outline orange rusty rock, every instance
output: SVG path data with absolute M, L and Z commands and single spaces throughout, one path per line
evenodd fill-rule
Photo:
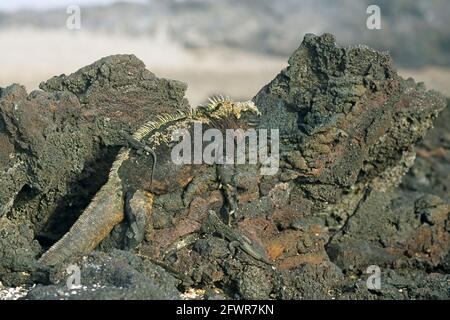
M 178 185 L 183 188 L 189 184 L 192 180 L 193 178 L 192 171 L 190 166 L 183 166 L 179 173 L 179 178 L 177 181 Z
M 325 235 L 327 233 L 326 229 L 322 226 L 318 224 L 312 224 L 309 229 L 311 234 L 317 237 L 319 237 Z
M 192 166 L 178 166 L 175 168 L 170 168 L 166 163 L 160 163 L 160 171 L 156 171 L 150 186 L 149 181 L 147 181 L 150 177 L 142 176 L 148 173 L 147 172 L 137 171 L 131 171 L 129 174 L 139 181 L 144 180 L 142 183 L 148 187 L 146 188 L 157 194 L 163 194 L 174 190 L 174 188 L 183 188 L 187 186 L 192 180 L 194 174 Z M 165 161 L 164 160 L 160 160 L 161 162 Z
M 278 243 L 274 243 L 266 247 L 267 254 L 269 259 L 271 260 L 275 260 L 279 257 L 284 253 L 284 246 Z
M 402 248 L 391 247 L 387 247 L 385 248 L 386 252 L 387 252 L 393 255 L 401 257 L 404 253 L 404 249 Z
M 409 256 L 415 256 L 425 260 L 434 265 L 440 264 L 450 250 L 450 233 L 447 232 L 444 227 L 445 223 L 442 225 L 434 226 L 424 225 L 420 226 L 409 238 L 405 246 Z
M 220 207 L 222 206 L 224 201 L 222 193 L 218 190 L 213 190 L 215 191 L 212 191 L 207 199 L 208 203 L 210 207 Z
M 327 255 L 322 252 L 318 252 L 320 253 L 310 253 L 301 255 L 291 256 L 284 259 L 283 259 L 276 264 L 276 267 L 281 270 L 286 270 L 293 269 L 303 264 L 309 264 L 318 265 L 328 260 Z
M 297 252 L 297 242 L 300 236 L 301 232 L 293 230 L 287 230 L 271 238 L 265 242 L 266 250 L 269 254 L 270 258 L 274 260 L 278 258 L 282 255 L 295 255 Z
M 311 169 L 308 175 L 309 176 L 319 176 L 322 172 L 324 168 L 322 164 L 320 167 L 321 168 L 315 168 Z
M 185 217 L 177 221 L 174 221 L 175 227 L 158 230 L 155 230 L 152 245 L 154 246 L 153 255 L 157 257 L 169 247 L 173 242 L 186 235 L 197 231 L 200 229 L 202 221 L 206 218 L 208 211 L 212 206 L 220 205 L 223 201 L 223 197 L 220 191 L 214 191 L 210 193 L 208 198 L 197 197 L 192 200 L 189 206 L 187 217 Z
M 54 113 L 56 112 L 58 108 L 56 104 L 52 103 L 53 104 L 50 104 L 49 108 L 50 112 Z
M 223 201 L 223 196 L 221 192 L 217 190 L 211 192 L 207 198 L 197 197 L 192 200 L 189 205 L 188 218 L 199 222 L 203 221 L 204 218 L 206 218 L 208 211 L 214 208 L 219 208 L 223 205 L 224 199 Z
M 431 261 L 434 266 L 440 263 L 450 251 L 450 233 L 443 229 L 439 229 L 434 233 L 432 241 L 432 245 L 428 249 Z
M 264 218 L 246 218 L 238 223 L 239 230 L 246 234 L 254 234 L 255 237 L 261 239 L 269 237 L 278 234 L 278 231 L 275 224 L 271 221 Z
M 407 244 L 407 250 L 414 254 L 415 253 L 423 252 L 425 249 L 431 245 L 432 233 L 432 232 L 431 228 L 427 225 L 422 225 L 417 229 L 415 234 L 411 235 Z
M 195 197 L 191 202 L 189 206 L 188 218 L 195 221 L 202 221 L 206 216 L 209 208 L 209 204 L 207 200 L 203 198 L 199 197 Z
M 186 218 L 179 221 L 175 227 L 158 230 L 155 230 L 154 243 L 153 241 L 152 245 L 155 249 L 154 254 L 159 257 L 172 243 L 181 237 L 199 230 L 201 226 L 199 222 Z
M 417 156 L 424 158 L 437 157 L 445 157 L 448 153 L 449 150 L 447 150 L 441 147 L 429 151 L 424 149 L 418 149 L 416 150 Z
M 259 199 L 259 192 L 257 191 L 253 192 L 246 192 L 239 195 L 238 196 L 238 202 L 241 203 L 253 201 Z
M 279 224 L 283 226 L 288 226 L 296 220 L 303 217 L 303 213 L 293 208 L 288 206 L 285 206 L 281 208 L 276 208 L 273 214 L 273 219 L 276 224 Z
M 248 218 L 238 223 L 238 230 L 253 242 L 257 246 L 261 247 L 263 249 L 267 252 L 267 248 L 264 244 L 264 240 L 271 235 L 274 235 L 278 233 L 276 226 L 273 222 L 263 218 Z

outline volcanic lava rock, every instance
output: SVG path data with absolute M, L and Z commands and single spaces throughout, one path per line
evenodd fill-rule
M 447 102 L 442 96 L 409 79 L 404 80 L 398 76 L 389 55 L 363 46 L 340 48 L 330 34 L 319 36 L 308 35 L 289 60 L 289 66 L 252 99 L 262 113 L 259 128 L 280 130 L 280 168 L 274 176 L 261 176 L 256 165 L 238 165 L 236 171 L 238 218 L 230 228 L 243 239 L 251 240 L 253 249 L 267 257 L 271 264 L 232 245 L 217 232 L 191 237 L 200 231 L 209 210 L 221 211 L 226 203 L 213 167 L 204 168 L 186 187 L 155 196 L 152 220 L 138 254 L 112 250 L 120 236 L 120 225 L 100 248 L 87 257 L 76 257 L 73 262 L 81 267 L 86 289 L 71 294 L 64 286 L 66 264 L 48 270 L 35 270 L 34 258 L 66 231 L 106 179 L 110 165 L 122 142 L 118 130 L 130 130 L 158 113 L 189 108 L 184 96 L 185 84 L 156 78 L 134 56 L 116 56 L 105 58 L 69 76 L 56 77 L 41 85 L 42 90 L 27 94 L 22 86 L 14 85 L 0 91 L 0 181 L 5 186 L 0 192 L 0 233 L 7 234 L 0 243 L 0 255 L 9 258 L 0 260 L 0 279 L 11 285 L 34 282 L 47 284 L 33 289 L 27 297 L 36 299 L 65 298 L 177 298 L 180 290 L 192 287 L 220 290 L 220 296 L 251 299 L 408 298 L 449 298 L 448 282 L 450 241 L 448 191 L 446 187 L 448 139 L 445 119 L 438 123 L 441 131 L 432 134 L 418 148 L 419 166 L 411 171 L 398 189 L 402 178 L 415 161 L 414 144 L 422 138 Z M 376 292 L 365 285 L 368 265 L 381 267 L 384 287 Z M 150 262 L 157 261 L 166 271 Z M 172 247 L 181 238 L 181 245 Z M 176 274 L 177 281 L 167 273 Z
M 448 99 L 448 106 L 440 115 L 433 124 L 435 128 L 428 133 L 424 139 L 417 145 L 417 157 L 413 167 L 403 179 L 401 187 L 404 189 L 437 195 L 447 202 L 450 202 L 450 109 L 450 99 Z
M 434 127 L 417 146 L 418 156 L 414 165 L 404 178 L 399 188 L 388 193 L 372 192 L 358 207 L 342 229 L 336 234 L 327 246 L 327 251 L 331 260 L 343 269 L 357 275 L 363 274 L 368 265 L 377 264 L 382 270 L 383 291 L 376 293 L 383 298 L 448 299 L 450 294 L 448 281 L 450 272 L 450 228 L 450 207 L 447 186 L 449 146 L 447 142 L 449 129 L 447 124 L 450 116 L 449 108 L 446 108 L 435 123 Z M 362 285 L 353 293 L 348 292 L 343 294 L 366 299 L 372 295 Z
M 126 299 L 137 300 L 160 299 L 180 299 L 180 293 L 177 289 L 178 281 L 163 269 L 144 259 L 127 252 L 114 250 L 109 253 L 96 252 L 73 263 L 79 268 L 81 277 L 79 287 L 67 287 L 68 272 L 62 267 L 52 270 L 50 277 L 50 285 L 43 286 L 39 285 L 31 289 L 26 298 L 36 300 L 44 299 L 48 300 L 71 299 L 91 300 L 96 299 Z
M 280 129 L 280 168 L 276 176 L 259 176 L 251 165 L 238 166 L 235 177 L 238 184 L 239 218 L 235 231 L 243 234 L 257 246 L 263 248 L 277 270 L 271 269 L 238 250 L 234 257 L 226 256 L 227 246 L 215 239 L 215 235 L 206 235 L 191 248 L 183 248 L 172 257 L 171 264 L 175 269 L 191 277 L 197 286 L 210 286 L 217 284 L 232 297 L 259 298 L 344 298 L 346 294 L 341 287 L 345 283 L 363 275 L 368 266 L 375 264 L 387 270 L 411 268 L 426 278 L 426 270 L 441 270 L 448 259 L 449 242 L 447 205 L 439 199 L 430 198 L 425 194 L 406 194 L 395 190 L 404 175 L 413 164 L 415 156 L 414 144 L 422 138 L 446 104 L 445 98 L 410 79 L 404 80 L 398 76 L 389 55 L 363 46 L 345 48 L 337 46 L 332 35 L 327 34 L 317 37 L 309 34 L 289 61 L 289 66 L 257 94 L 253 100 L 262 113 L 260 129 Z M 164 239 L 180 237 L 198 229 L 198 222 L 187 223 L 188 211 L 169 214 L 175 227 L 163 230 L 148 245 L 167 246 Z M 213 189 L 207 179 L 200 181 L 195 178 L 197 188 L 204 191 L 194 196 L 191 204 L 207 203 Z M 449 294 L 439 283 L 436 295 L 443 298 Z M 411 296 L 426 298 L 427 294 L 409 292 Z M 376 294 L 365 291 L 365 297 L 375 298 Z M 293 274 L 302 274 L 301 280 Z
M 293 177 L 306 198 L 314 201 L 314 209 L 319 210 L 327 205 L 339 202 L 345 192 L 355 185 L 372 183 L 375 178 L 382 179 L 381 188 L 397 184 L 407 168 L 411 166 L 414 155 L 411 147 L 432 126 L 432 121 L 446 105 L 444 97 L 434 91 L 426 91 L 422 85 L 417 85 L 410 79 L 405 81 L 397 75 L 391 59 L 387 53 L 378 52 L 364 46 L 350 47 L 338 47 L 332 34 L 325 34 L 321 36 L 306 35 L 302 44 L 289 59 L 289 66 L 257 94 L 254 100 L 262 113 L 261 127 L 279 129 L 282 140 L 280 144 L 283 151 L 281 172 L 293 170 L 297 172 Z
M 0 185 L 0 220 L 8 219 L 8 223 L 2 223 L 2 230 L 10 236 L 2 239 L 1 251 L 8 252 L 25 238 L 31 242 L 36 238 L 43 247 L 47 247 L 60 238 L 70 227 L 95 193 L 106 180 L 110 166 L 123 141 L 119 131 L 132 131 L 141 124 L 162 112 L 170 112 L 190 108 L 184 96 L 186 85 L 180 82 L 158 78 L 145 68 L 144 64 L 133 55 L 118 55 L 104 58 L 68 76 L 61 75 L 41 84 L 41 89 L 28 94 L 23 86 L 15 85 L 0 89 Z M 22 259 L 29 260 L 31 255 L 42 253 L 38 243 L 34 243 Z M 3 270 L 15 270 L 8 265 L 11 257 L 0 260 L 0 279 L 3 275 Z M 31 233 L 17 234 L 15 225 L 31 226 Z M 21 252 L 18 248 L 13 259 L 20 259 Z M 5 229 L 13 226 L 9 233 Z M 21 267 L 17 271 L 26 271 Z

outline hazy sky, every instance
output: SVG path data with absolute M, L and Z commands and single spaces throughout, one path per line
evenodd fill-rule
M 24 8 L 35 9 L 45 9 L 52 8 L 65 7 L 72 4 L 77 4 L 81 6 L 86 5 L 108 4 L 115 2 L 146 2 L 149 0 L 37 0 L 0 0 L 0 10 L 5 11 L 11 11 Z

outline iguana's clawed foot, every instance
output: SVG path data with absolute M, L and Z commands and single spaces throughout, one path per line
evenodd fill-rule
M 237 185 L 235 177 L 235 169 L 234 165 L 219 165 L 217 169 L 218 177 L 221 187 L 223 191 L 226 203 L 225 204 L 225 209 L 227 212 L 226 217 L 228 225 L 231 226 L 232 222 L 236 222 L 238 218 L 237 214 L 238 212 L 237 193 Z
M 226 184 L 228 185 L 223 186 L 225 194 L 226 199 L 227 221 L 228 225 L 231 226 L 233 222 L 237 222 L 238 218 L 238 214 L 237 193 L 237 188 L 235 185 L 231 184 Z
M 148 153 L 152 155 L 153 156 L 154 155 L 154 151 L 148 146 L 144 143 L 135 139 L 129 134 L 125 132 L 122 132 L 121 134 L 125 140 L 125 146 L 132 149 L 135 149 L 136 151 L 139 155 L 143 155 L 144 153 Z
M 237 249 L 240 245 L 240 242 L 236 240 L 237 241 L 232 241 L 228 243 L 228 248 L 230 252 L 229 258 L 234 258 L 235 254 L 236 256 Z
M 123 146 L 137 150 L 139 152 L 145 148 L 145 144 L 135 139 L 129 134 L 123 131 L 122 130 L 121 135 L 125 141 L 125 145 Z
M 139 190 L 133 193 L 127 193 L 125 201 L 125 216 L 128 227 L 125 236 L 124 245 L 125 249 L 130 250 L 136 248 L 144 239 L 147 226 L 150 221 L 150 217 L 152 209 L 153 196 L 152 194 Z
M 156 154 L 153 149 L 144 143 L 135 139 L 134 137 L 129 134 L 123 131 L 121 133 L 126 142 L 127 147 L 135 149 L 138 155 L 142 155 L 145 153 L 152 156 L 153 157 L 153 161 L 151 177 L 150 185 L 152 185 L 154 173 L 156 166 L 157 158 Z

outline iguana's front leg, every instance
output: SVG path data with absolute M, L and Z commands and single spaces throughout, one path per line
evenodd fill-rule
M 152 149 L 144 143 L 136 139 L 132 136 L 125 132 L 121 133 L 127 144 L 127 146 L 136 149 L 139 155 L 140 154 L 145 152 L 153 157 L 153 163 L 152 167 L 150 184 L 152 184 L 157 161 L 157 156 L 153 149 Z
M 231 222 L 237 220 L 238 209 L 237 198 L 236 167 L 232 164 L 221 164 L 217 166 L 217 174 L 221 187 L 223 191 L 226 202 L 225 206 L 227 213 L 227 219 L 228 225 L 231 225 Z
M 124 241 L 124 249 L 130 250 L 135 248 L 144 240 L 147 227 L 151 220 L 151 216 L 153 203 L 153 194 L 140 190 L 133 192 L 128 192 L 125 198 L 125 216 L 128 229 L 127 229 Z

